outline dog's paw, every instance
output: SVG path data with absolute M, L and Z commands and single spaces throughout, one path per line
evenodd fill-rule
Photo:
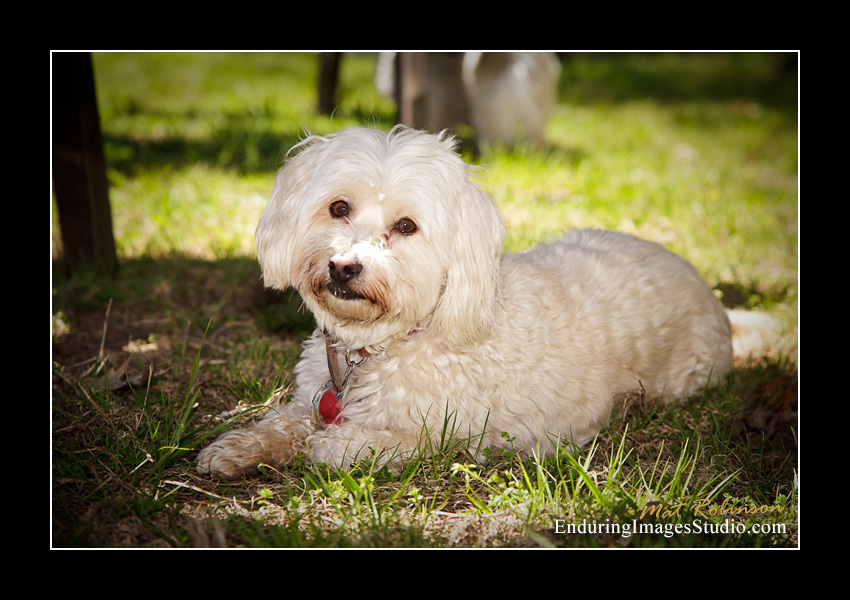
M 231 431 L 224 434 L 199 453 L 197 471 L 202 474 L 209 474 L 220 479 L 233 480 L 256 475 L 260 464 L 265 464 L 275 468 L 285 466 L 304 446 L 304 440 L 311 430 L 309 420 L 288 415 L 281 415 L 262 422 L 256 426 L 245 429 Z
M 217 478 L 230 481 L 253 476 L 258 473 L 258 465 L 263 461 L 257 451 L 261 449 L 254 438 L 242 431 L 233 431 L 221 437 L 200 452 L 197 462 L 197 471 L 202 474 L 207 474 Z

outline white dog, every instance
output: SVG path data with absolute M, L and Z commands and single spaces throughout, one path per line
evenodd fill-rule
M 274 408 L 258 425 L 226 433 L 199 454 L 199 471 L 230 479 L 253 473 L 259 463 L 280 467 L 301 451 L 313 462 L 345 467 L 376 452 L 377 462 L 395 464 L 440 438 L 446 428 L 459 437 L 472 439 L 471 452 L 488 447 L 545 455 L 563 441 L 583 445 L 607 422 L 615 400 L 635 390 L 668 401 L 689 396 L 723 380 L 734 364 L 730 323 L 723 306 L 689 263 L 658 245 L 623 234 L 596 230 L 575 231 L 552 243 L 522 253 L 502 255 L 505 227 L 493 200 L 474 183 L 451 138 L 398 127 L 389 133 L 359 128 L 305 139 L 280 173 L 256 232 L 258 256 L 266 285 L 281 290 L 293 285 L 319 324 L 295 370 L 297 390 L 292 401 Z

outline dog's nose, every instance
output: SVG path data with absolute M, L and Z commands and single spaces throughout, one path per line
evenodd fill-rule
M 362 265 L 359 261 L 340 257 L 335 257 L 330 260 L 328 264 L 329 276 L 335 281 L 339 283 L 345 283 L 356 277 L 362 270 Z

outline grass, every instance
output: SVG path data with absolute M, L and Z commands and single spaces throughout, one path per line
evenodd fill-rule
M 69 274 L 62 266 L 58 223 L 52 226 L 52 547 L 83 547 L 517 547 L 798 547 L 797 349 L 798 139 L 796 74 L 780 54 L 572 55 L 564 58 L 559 104 L 547 130 L 550 148 L 499 150 L 464 157 L 484 167 L 480 182 L 497 201 L 508 225 L 508 250 L 521 250 L 576 225 L 615 228 L 656 240 L 691 260 L 728 305 L 768 311 L 782 322 L 787 354 L 758 364 L 740 366 L 724 385 L 676 406 L 647 405 L 638 395 L 627 400 L 592 445 L 544 458 L 522 460 L 511 452 L 492 453 L 486 465 L 469 465 L 465 448 L 441 436 L 430 440 L 436 457 L 411 460 L 399 475 L 375 468 L 368 458 L 347 472 L 297 462 L 284 470 L 263 469 L 259 478 L 224 484 L 196 474 L 193 459 L 205 439 L 261 416 L 268 403 L 291 393 L 291 372 L 312 322 L 296 298 L 263 290 L 253 250 L 253 233 L 283 154 L 306 126 L 319 133 L 358 123 L 390 127 L 394 108 L 373 89 L 374 55 L 346 55 L 340 77 L 340 105 L 332 117 L 315 114 L 318 59 L 309 54 L 96 54 L 94 58 L 120 270 L 114 279 L 80 268 Z

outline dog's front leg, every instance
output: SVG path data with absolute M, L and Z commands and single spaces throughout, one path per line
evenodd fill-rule
M 405 461 L 416 455 L 420 447 L 421 436 L 395 431 L 379 431 L 367 429 L 351 423 L 333 424 L 325 430 L 317 431 L 307 438 L 305 452 L 312 462 L 347 469 L 354 463 L 359 461 L 374 462 L 377 467 L 388 465 L 394 469 L 401 467 Z
M 277 468 L 289 464 L 297 453 L 303 451 L 305 440 L 313 431 L 309 416 L 302 411 L 274 410 L 264 420 L 253 426 L 225 433 L 200 452 L 198 459 L 198 472 L 227 480 L 233 480 L 258 474 L 258 465 L 265 464 Z

